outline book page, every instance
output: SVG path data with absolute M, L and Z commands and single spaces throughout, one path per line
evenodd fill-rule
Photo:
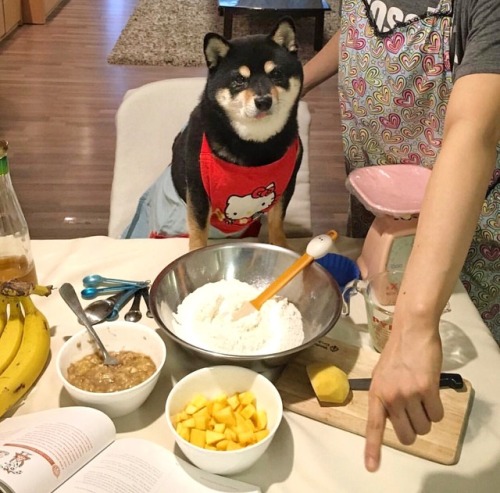
M 117 440 L 96 457 L 58 489 L 56 493 L 163 493 L 167 491 L 173 493 L 186 493 L 233 492 L 256 493 L 260 492 L 260 488 L 237 480 L 212 474 L 202 471 L 176 456 L 166 449 L 154 443 L 142 439 L 130 438 L 125 438 Z
M 89 408 L 75 406 L 44 411 L 28 415 L 7 419 L 2 425 L 0 433 L 0 485 L 5 484 L 15 493 L 50 493 L 54 490 L 110 443 L 114 440 L 116 432 L 113 422 L 102 412 Z

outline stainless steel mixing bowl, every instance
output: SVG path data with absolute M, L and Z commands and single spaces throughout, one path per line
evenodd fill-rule
M 188 294 L 205 284 L 225 279 L 235 279 L 243 281 L 262 289 L 286 269 L 299 255 L 287 249 L 262 243 L 229 242 L 213 245 L 187 253 L 171 263 L 160 272 L 152 284 L 150 300 L 151 310 L 156 321 L 167 334 L 167 362 L 174 382 L 191 372 L 203 367 L 226 364 L 243 366 L 263 374 L 273 381 L 277 379 L 286 364 L 300 352 L 313 344 L 330 331 L 337 321 L 341 313 L 341 295 L 338 285 L 329 273 L 318 264 L 314 262 L 298 275 L 278 293 L 297 306 L 301 313 L 303 320 L 305 339 L 300 346 L 278 353 L 263 355 L 229 355 L 202 349 L 181 339 L 171 330 L 174 315 L 178 306 Z

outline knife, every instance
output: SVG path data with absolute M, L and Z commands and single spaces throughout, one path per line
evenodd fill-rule
M 440 380 L 439 384 L 440 388 L 451 388 L 456 390 L 460 390 L 464 388 L 464 382 L 460 374 L 454 373 L 440 373 Z M 369 390 L 372 379 L 370 378 L 349 378 L 349 383 L 351 390 Z

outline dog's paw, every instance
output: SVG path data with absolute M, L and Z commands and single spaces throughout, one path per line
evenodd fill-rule
M 193 241 L 190 238 L 189 243 L 189 251 L 191 251 L 202 248 L 207 246 L 207 243 L 202 241 Z
M 289 243 L 288 242 L 286 238 L 280 238 L 278 239 L 270 240 L 269 242 L 270 244 L 285 248 L 290 249 Z

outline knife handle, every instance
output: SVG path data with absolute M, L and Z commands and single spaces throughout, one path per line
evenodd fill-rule
M 464 385 L 464 382 L 460 374 L 456 373 L 440 373 L 440 379 L 439 384 L 440 388 L 447 387 L 457 390 L 463 389 Z

